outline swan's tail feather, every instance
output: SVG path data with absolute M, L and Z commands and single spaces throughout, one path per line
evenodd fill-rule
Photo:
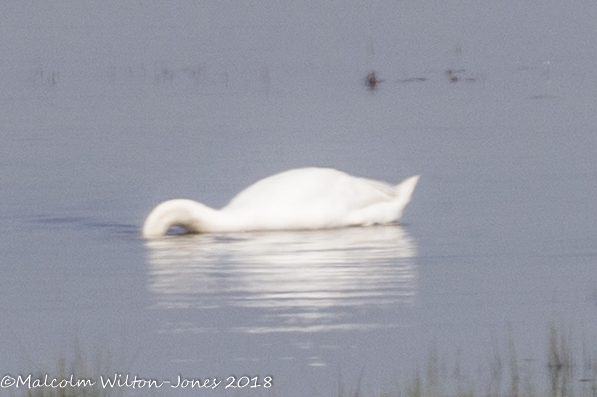
M 394 187 L 397 195 L 404 208 L 410 201 L 412 196 L 412 195 L 420 177 L 420 175 L 415 175 L 404 180 Z

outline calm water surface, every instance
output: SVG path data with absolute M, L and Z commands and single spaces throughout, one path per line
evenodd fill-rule
M 497 353 L 507 362 L 513 344 L 524 371 L 535 374 L 541 388 L 551 323 L 568 333 L 574 350 L 594 351 L 597 340 L 597 119 L 596 30 L 597 8 L 593 3 L 539 5 L 526 1 L 515 7 L 461 1 L 448 8 L 441 4 L 347 3 L 343 9 L 316 4 L 183 2 L 175 8 L 153 2 L 116 2 L 92 8 L 68 1 L 57 5 L 10 1 L 1 5 L 0 113 L 0 372 L 4 375 L 56 373 L 59 356 L 78 361 L 76 372 L 95 378 L 116 373 L 177 383 L 177 378 L 254 377 L 275 379 L 270 389 L 200 391 L 214 395 L 332 396 L 358 388 L 371 395 L 401 390 L 435 353 L 448 366 L 460 362 L 466 381 L 481 383 Z M 415 174 L 423 175 L 401 225 L 363 229 L 194 236 L 146 242 L 138 235 L 145 216 L 161 200 L 185 196 L 219 208 L 247 185 L 275 172 L 302 166 L 331 166 L 360 176 L 396 182 Z M 128 395 L 196 395 L 200 392 L 165 387 L 150 392 L 122 388 Z M 364 87 L 363 78 L 372 69 L 384 80 L 374 92 Z M 578 366 L 574 381 L 591 375 L 592 369 Z M 1 393 L 22 395 L 21 390 L 5 389 Z

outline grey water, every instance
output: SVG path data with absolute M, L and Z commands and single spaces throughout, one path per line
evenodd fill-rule
M 530 370 L 543 373 L 550 323 L 571 334 L 573 345 L 595 346 L 597 334 L 597 56 L 597 5 L 593 2 L 388 2 L 160 1 L 42 2 L 9 0 L 0 4 L 0 375 L 55 374 L 61 356 L 80 363 L 65 370 L 93 378 L 118 375 L 173 382 L 158 389 L 119 388 L 126 395 L 222 395 L 333 396 L 357 390 L 366 395 L 398 392 L 435 352 L 449 363 L 459 361 L 473 379 L 487 364 L 494 343 L 506 358 L 509 342 Z M 400 225 L 344 230 L 191 236 L 148 242 L 139 237 L 144 218 L 157 203 L 170 198 L 188 197 L 218 208 L 249 184 L 281 170 L 307 166 L 333 167 L 360 176 L 394 182 L 418 173 L 422 177 Z M 171 388 L 180 378 L 224 381 L 214 390 Z M 371 70 L 383 81 L 372 91 L 363 82 Z M 0 390 L 3 395 L 25 395 L 27 391 L 11 387 Z M 224 389 L 230 375 L 243 387 Z M 587 376 L 579 368 L 575 382 Z

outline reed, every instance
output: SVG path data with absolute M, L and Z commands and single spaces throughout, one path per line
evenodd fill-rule
M 537 353 L 541 358 L 536 360 L 521 358 L 510 332 L 504 343 L 500 343 L 496 336 L 492 335 L 489 345 L 487 362 L 474 371 L 466 370 L 467 366 L 463 365 L 460 350 L 456 352 L 455 358 L 447 360 L 439 355 L 436 347 L 430 348 L 422 370 L 416 370 L 410 378 L 398 384 L 398 390 L 377 394 L 369 394 L 365 396 L 378 397 L 597 397 L 597 361 L 594 350 L 595 338 L 588 342 L 586 337 L 580 338 L 580 342 L 568 327 L 551 324 L 547 336 L 545 353 Z M 344 397 L 345 393 L 339 392 L 338 397 Z
M 31 374 L 26 386 L 22 384 L 18 390 L 24 390 L 23 395 L 29 397 L 121 397 L 125 394 L 124 388 L 103 388 L 98 379 L 98 374 L 114 373 L 113 358 L 107 348 L 96 348 L 91 357 L 81 346 L 79 339 L 75 338 L 72 352 L 63 354 L 58 358 L 56 369 L 41 370 L 36 374 Z
M 597 397 L 597 360 L 594 349 L 595 339 L 577 338 L 568 327 L 551 324 L 546 338 L 547 344 L 543 359 L 535 360 L 521 359 L 511 333 L 502 344 L 496 336 L 492 335 L 489 345 L 486 364 L 472 372 L 463 364 L 460 349 L 453 359 L 447 360 L 441 356 L 435 346 L 429 349 L 423 370 L 416 370 L 410 378 L 398 385 L 398 390 L 387 393 L 376 393 L 363 389 L 364 372 L 355 380 L 356 384 L 347 389 L 341 375 L 339 375 L 337 397 L 544 397 Z M 63 356 L 59 358 L 56 370 L 48 372 L 48 381 L 97 379 L 97 375 L 103 373 L 114 373 L 109 368 L 109 357 L 97 350 L 94 360 L 90 360 L 82 351 L 77 342 L 71 364 L 67 365 L 68 360 Z M 122 396 L 125 388 L 102 388 L 97 381 L 95 385 L 55 387 L 39 387 L 19 389 L 25 391 L 22 395 L 29 397 L 95 397 Z M 43 379 L 45 373 L 31 379 Z M 276 395 L 284 396 L 283 392 L 277 390 Z

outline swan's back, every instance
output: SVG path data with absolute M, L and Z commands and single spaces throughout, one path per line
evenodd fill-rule
M 338 170 L 325 168 L 302 168 L 283 172 L 263 179 L 246 188 L 231 200 L 224 209 L 229 210 L 253 207 L 261 207 L 266 205 L 271 209 L 278 207 L 284 209 L 302 207 L 312 207 L 325 202 L 343 202 L 348 201 L 354 206 L 359 207 L 382 200 L 391 200 L 394 192 L 393 186 L 384 183 L 351 176 Z
M 238 217 L 248 224 L 261 228 L 285 228 L 284 225 L 293 225 L 293 228 L 304 228 L 309 229 L 392 222 L 398 220 L 404 206 L 409 202 L 412 189 L 409 193 L 404 204 L 399 203 L 397 188 L 383 182 L 351 176 L 338 170 L 325 168 L 304 168 L 287 171 L 261 180 L 239 193 L 222 211 Z

